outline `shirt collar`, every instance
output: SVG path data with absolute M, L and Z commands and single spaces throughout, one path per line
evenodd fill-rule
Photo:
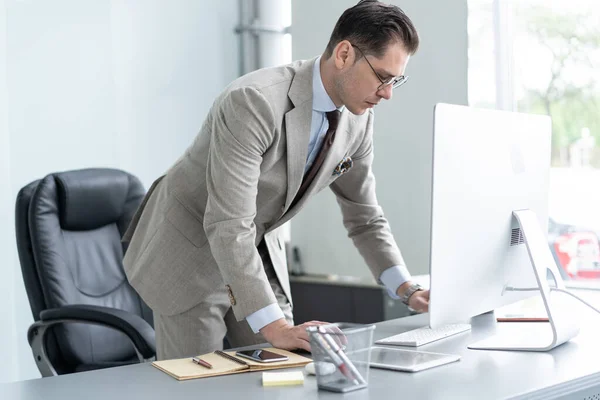
M 325 89 L 321 78 L 320 69 L 320 63 L 321 57 L 319 56 L 316 60 L 314 64 L 313 71 L 313 81 L 312 85 L 313 91 L 313 100 L 312 107 L 314 111 L 325 112 L 329 112 L 335 110 L 336 106 L 327 93 Z

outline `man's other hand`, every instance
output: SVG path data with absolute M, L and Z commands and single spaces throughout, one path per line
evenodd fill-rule
M 430 290 L 418 290 L 408 299 L 409 307 L 418 312 L 428 312 L 430 294 Z
M 411 295 L 408 300 L 408 306 L 412 309 L 418 312 L 428 312 L 429 305 L 430 291 L 428 290 L 418 290 Z M 401 298 L 403 297 L 406 291 L 412 285 L 412 281 L 407 281 L 398 287 L 396 294 Z

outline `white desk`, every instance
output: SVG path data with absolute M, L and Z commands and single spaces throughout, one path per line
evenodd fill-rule
M 472 332 L 463 334 L 421 347 L 419 349 L 460 354 L 462 361 L 413 374 L 383 370 L 371 369 L 369 388 L 344 395 L 318 391 L 314 377 L 307 377 L 303 387 L 261 387 L 260 372 L 179 382 L 148 364 L 136 365 L 0 385 L 0 399 L 15 400 L 65 400 L 74 399 L 97 400 L 139 399 L 148 400 L 239 398 L 244 399 L 268 399 L 303 400 L 321 398 L 383 399 L 392 398 L 425 400 L 430 399 L 582 399 L 597 399 L 600 393 L 600 316 L 590 313 L 588 320 L 577 338 L 547 353 L 499 352 L 468 350 L 467 344 L 486 337 L 501 327 L 496 324 L 492 314 L 474 318 Z M 427 315 L 418 315 L 377 324 L 375 340 L 426 324 Z

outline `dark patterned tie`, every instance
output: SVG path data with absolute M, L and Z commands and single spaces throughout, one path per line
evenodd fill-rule
M 337 109 L 326 113 L 329 124 L 329 126 L 322 143 L 321 148 L 314 161 L 304 176 L 302 183 L 291 205 L 293 207 L 297 202 L 305 193 L 319 171 L 333 143 L 335 137 L 335 133 L 339 122 L 341 113 Z

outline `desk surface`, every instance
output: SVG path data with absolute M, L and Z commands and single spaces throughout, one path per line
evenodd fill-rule
M 586 314 L 588 321 L 576 338 L 550 352 L 540 353 L 484 351 L 467 349 L 468 344 L 486 337 L 506 325 L 499 326 L 494 322 L 493 315 L 489 314 L 473 318 L 473 331 L 419 347 L 421 350 L 461 354 L 462 361 L 417 373 L 409 373 L 371 369 L 368 388 L 342 396 L 354 399 L 382 399 L 397 396 L 408 399 L 495 399 L 516 398 L 539 399 L 561 398 L 564 394 L 587 387 L 588 393 L 599 394 L 594 389 L 600 386 L 600 364 L 597 359 L 600 353 L 599 318 L 597 314 Z M 315 377 L 307 377 L 303 387 L 261 387 L 261 373 L 251 373 L 179 382 L 148 364 L 143 364 L 0 385 L 1 398 L 15 400 L 63 399 L 112 400 L 137 398 L 147 400 L 194 399 L 211 399 L 224 394 L 231 398 L 236 394 L 243 398 L 280 399 L 341 398 L 341 395 L 317 390 Z M 418 315 L 377 324 L 375 340 L 424 325 L 427 321 L 427 315 Z

